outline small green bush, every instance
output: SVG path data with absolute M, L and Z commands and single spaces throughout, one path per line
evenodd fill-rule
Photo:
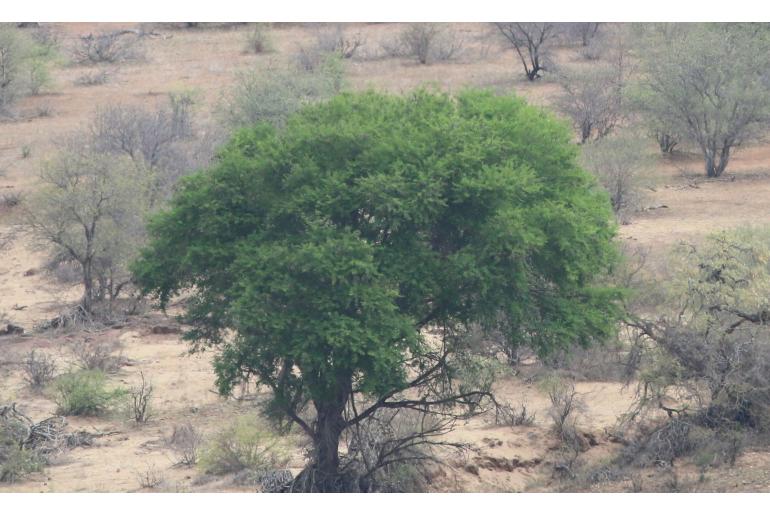
M 28 474 L 40 470 L 42 466 L 41 461 L 35 452 L 17 447 L 8 447 L 9 452 L 4 454 L 0 460 L 0 482 L 12 483 L 18 481 Z
M 42 467 L 42 461 L 34 451 L 21 448 L 21 443 L 27 435 L 27 427 L 15 420 L 8 418 L 0 418 L 0 481 L 9 483 L 17 481 L 29 473 L 37 471 Z
M 105 387 L 105 374 L 97 370 L 85 370 L 77 372 L 64 374 L 54 382 L 54 400 L 57 405 L 57 414 L 62 415 L 89 416 L 100 415 L 108 411 L 116 401 L 124 396 L 125 392 L 119 389 L 109 390 Z
M 51 82 L 48 70 L 48 65 L 53 56 L 53 50 L 41 44 L 22 30 L 7 24 L 0 24 L 0 89 L 0 111 L 6 111 L 15 101 L 27 95 L 36 95 Z
M 239 418 L 228 428 L 216 435 L 204 451 L 200 461 L 204 472 L 211 474 L 224 474 L 246 470 L 270 470 L 284 466 L 288 459 L 287 454 L 279 445 L 278 437 L 266 428 L 254 416 L 244 416 Z

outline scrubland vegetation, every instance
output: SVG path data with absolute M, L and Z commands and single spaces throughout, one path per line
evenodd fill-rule
M 0 147 L 0 248 L 10 301 L 0 305 L 0 481 L 4 490 L 38 488 L 41 471 L 54 475 L 84 455 L 115 483 L 76 487 L 113 490 L 313 492 L 510 491 L 701 491 L 765 489 L 770 485 L 770 268 L 770 233 L 761 217 L 743 219 L 739 206 L 765 191 L 767 180 L 765 137 L 770 129 L 769 28 L 764 24 L 500 23 L 488 24 L 151 24 L 116 26 L 0 25 L 0 132 L 12 147 Z M 21 122 L 49 124 L 43 138 L 26 138 Z M 31 297 L 11 280 L 35 283 L 47 298 Z M 669 223 L 677 227 L 677 238 L 665 239 L 652 226 Z M 693 195 L 708 196 L 728 213 Z M 119 469 L 141 459 L 127 475 Z

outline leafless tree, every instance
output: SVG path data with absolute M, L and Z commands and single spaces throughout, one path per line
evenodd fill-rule
M 514 49 L 519 56 L 528 80 L 533 81 L 540 77 L 541 71 L 547 71 L 551 43 L 555 41 L 558 34 L 557 23 L 528 23 L 508 22 L 495 24 L 498 30 Z
M 577 35 L 582 46 L 584 47 L 588 46 L 591 41 L 597 34 L 601 23 L 597 22 L 580 22 L 569 24 L 572 32 Z
M 762 24 L 676 24 L 672 26 L 649 27 L 643 53 L 645 59 L 642 108 L 654 130 L 669 136 L 680 135 L 699 148 L 703 156 L 707 177 L 718 177 L 724 172 L 734 151 L 742 145 L 761 138 L 770 125 L 770 90 L 767 72 L 770 52 L 770 41 Z M 670 148 L 670 140 L 665 140 L 661 147 Z
M 463 49 L 464 43 L 461 37 L 449 26 L 445 24 L 429 23 L 411 23 L 400 33 L 398 42 L 390 47 L 386 46 L 386 53 L 395 56 L 409 56 L 417 59 L 420 64 L 429 64 L 436 61 L 449 61 L 459 56 Z
M 80 268 L 84 292 L 81 305 L 87 314 L 93 313 L 94 305 L 104 291 L 96 285 L 99 274 L 104 272 L 111 283 L 111 294 L 116 296 L 129 277 L 118 278 L 118 263 L 124 264 L 135 252 L 136 238 L 143 230 L 143 216 L 148 196 L 147 177 L 143 170 L 129 160 L 86 151 L 82 153 L 66 152 L 47 164 L 40 174 L 44 187 L 31 198 L 23 213 L 26 224 L 38 241 L 54 251 L 64 253 Z M 112 268 L 112 272 L 106 272 L 105 268 Z
M 272 51 L 273 47 L 270 34 L 271 30 L 269 24 L 261 23 L 256 23 L 254 27 L 247 37 L 246 50 L 249 53 L 260 54 Z
M 582 149 L 582 165 L 595 175 L 609 194 L 613 210 L 622 222 L 627 221 L 631 213 L 639 208 L 640 196 L 640 177 L 648 163 L 645 150 L 645 146 L 641 138 L 636 137 L 632 134 L 614 136 L 584 145 Z
M 318 48 L 324 52 L 338 55 L 344 59 L 348 59 L 353 58 L 364 44 L 365 40 L 361 33 L 357 32 L 352 34 L 347 30 L 345 24 L 332 24 L 334 25 L 320 27 L 315 34 Z
M 580 142 L 584 143 L 590 139 L 599 139 L 608 135 L 624 117 L 622 97 L 622 91 L 623 85 L 622 78 L 614 67 L 603 66 L 586 69 L 562 71 L 559 76 L 559 82 L 564 92 L 558 100 L 558 106 L 560 110 L 569 116 L 579 135 Z
M 113 105 L 99 108 L 90 127 L 91 137 L 96 151 L 104 153 L 117 154 L 123 153 L 127 155 L 135 162 L 141 162 L 153 169 L 158 167 L 163 159 L 168 157 L 168 150 L 170 146 L 177 138 L 173 118 L 167 110 L 161 109 L 150 111 L 139 107 L 124 105 Z
M 413 55 L 422 64 L 428 64 L 431 54 L 433 43 L 439 32 L 438 25 L 430 23 L 417 23 L 408 25 L 401 35 L 401 41 L 408 55 Z

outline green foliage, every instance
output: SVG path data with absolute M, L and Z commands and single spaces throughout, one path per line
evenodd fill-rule
M 28 428 L 21 420 L 11 417 L 0 416 L 0 483 L 5 482 L 12 483 L 22 478 L 29 473 L 39 470 L 42 465 L 42 461 L 34 451 L 22 448 L 22 444 L 28 433 Z
M 134 269 L 140 282 L 164 303 L 181 288 L 198 287 L 186 318 L 195 327 L 186 337 L 197 342 L 222 345 L 216 361 L 219 388 L 225 393 L 245 375 L 255 375 L 267 384 L 281 383 L 292 395 L 327 395 L 344 376 L 353 379 L 364 392 L 384 393 L 405 381 L 404 356 L 423 344 L 419 329 L 427 322 L 498 323 L 501 310 L 509 341 L 529 344 L 541 351 L 574 343 L 587 344 L 612 332 L 617 291 L 596 286 L 593 281 L 616 261 L 609 204 L 591 177 L 575 165 L 576 151 L 564 126 L 519 99 L 469 91 L 455 98 L 421 91 L 404 98 L 371 93 L 345 95 L 301 111 L 280 132 L 263 124 L 237 133 L 214 169 L 185 180 L 169 211 L 156 217 L 150 227 L 153 239 Z M 300 377 L 275 368 L 285 360 L 303 371 Z M 237 338 L 225 340 L 224 334 L 233 328 Z
M 659 307 L 661 313 L 655 321 L 640 321 L 636 325 L 650 341 L 640 379 L 644 386 L 643 404 L 659 407 L 663 398 L 667 407 L 697 417 L 708 426 L 730 428 L 738 426 L 764 430 L 770 429 L 770 352 L 767 343 L 770 339 L 767 324 L 770 319 L 770 268 L 767 263 L 770 252 L 770 234 L 767 229 L 744 229 L 716 233 L 698 246 L 682 245 L 673 261 L 674 279 L 668 283 L 666 302 Z
M 184 179 L 168 210 L 155 217 L 149 227 L 151 242 L 133 268 L 137 281 L 164 305 L 182 289 L 192 294 L 183 318 L 193 328 L 184 336 L 195 343 L 194 349 L 216 346 L 215 368 L 219 392 L 226 394 L 241 381 L 253 379 L 272 390 L 271 412 L 297 423 L 312 437 L 321 474 L 305 473 L 301 488 L 339 491 L 356 482 L 338 482 L 338 442 L 344 428 L 356 422 L 345 409 L 354 394 L 374 403 L 364 417 L 409 386 L 408 378 L 418 377 L 422 395 L 449 416 L 454 401 L 471 413 L 483 394 L 462 388 L 468 376 L 485 389 L 489 382 L 471 360 L 463 363 L 464 333 L 472 325 L 501 331 L 509 346 L 528 346 L 542 353 L 576 344 L 587 345 L 612 333 L 619 314 L 619 292 L 598 282 L 616 263 L 615 227 L 606 194 L 578 164 L 567 127 L 515 97 L 497 97 L 488 92 L 469 91 L 454 97 L 420 90 L 406 97 L 368 93 L 339 95 L 330 101 L 304 107 L 279 127 L 264 123 L 237 132 L 212 169 Z M 437 340 L 428 339 L 423 331 L 430 327 L 443 329 Z M 457 365 L 470 373 L 464 377 L 455 370 Z M 315 412 L 305 411 L 311 401 Z
M 216 435 L 203 451 L 200 461 L 201 466 L 204 472 L 212 474 L 225 474 L 243 470 L 262 471 L 270 470 L 284 466 L 288 460 L 288 454 L 282 446 L 278 437 L 268 429 L 254 416 L 241 416 L 232 425 Z
M 21 479 L 30 473 L 39 471 L 43 465 L 41 461 L 34 451 L 20 448 L 16 445 L 12 446 L 6 446 L 1 442 L 0 459 L 0 483 L 12 483 Z
M 95 416 L 104 414 L 113 406 L 115 402 L 124 397 L 125 391 L 118 389 L 108 389 L 105 385 L 105 376 L 103 372 L 95 370 L 85 370 L 61 375 L 55 381 L 53 385 L 54 400 L 57 405 L 57 413 L 66 416 Z
M 703 244 L 696 246 L 682 245 L 676 249 L 672 260 L 673 280 L 670 285 L 669 296 L 672 316 L 682 308 L 690 317 L 689 326 L 705 330 L 721 315 L 713 311 L 712 307 L 745 313 L 770 311 L 770 229 L 762 227 L 745 227 L 728 231 L 723 231 L 710 235 Z
M 24 31 L 17 28 L 10 24 L 0 24 L 0 110 L 6 108 L 19 98 L 27 94 L 38 94 L 42 88 L 50 84 L 50 77 L 48 71 L 48 64 L 53 56 L 53 49 L 37 42 Z

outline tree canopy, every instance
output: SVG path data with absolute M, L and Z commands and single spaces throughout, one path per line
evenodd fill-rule
M 570 143 L 570 131 L 553 117 L 515 97 L 468 90 L 454 97 L 422 90 L 403 97 L 377 93 L 342 94 L 329 101 L 301 109 L 279 129 L 264 123 L 237 132 L 211 169 L 184 179 L 168 210 L 154 217 L 149 227 L 151 242 L 133 268 L 138 282 L 164 305 L 182 290 L 192 295 L 183 318 L 193 327 L 186 335 L 198 349 L 217 347 L 215 363 L 219 391 L 227 393 L 242 380 L 253 378 L 273 391 L 272 413 L 292 420 L 313 438 L 315 480 L 335 475 L 339 466 L 338 444 L 341 432 L 381 409 L 412 408 L 430 411 L 468 401 L 475 392 L 451 373 L 458 332 L 472 324 L 503 331 L 511 345 L 528 345 L 542 352 L 574 344 L 586 345 L 611 333 L 618 315 L 617 291 L 596 282 L 616 261 L 612 212 L 606 193 L 577 164 L 577 147 Z M 425 336 L 428 328 L 438 330 L 438 341 Z M 323 479 L 314 488 L 335 489 Z
M 643 56 L 645 77 L 640 93 L 642 108 L 649 118 L 662 148 L 666 148 L 672 137 L 683 137 L 697 147 L 703 155 L 706 174 L 710 177 L 718 177 L 724 172 L 734 151 L 742 145 L 759 139 L 770 125 L 770 95 L 767 72 L 770 35 L 761 24 L 667 24 L 653 26 L 643 40 Z

